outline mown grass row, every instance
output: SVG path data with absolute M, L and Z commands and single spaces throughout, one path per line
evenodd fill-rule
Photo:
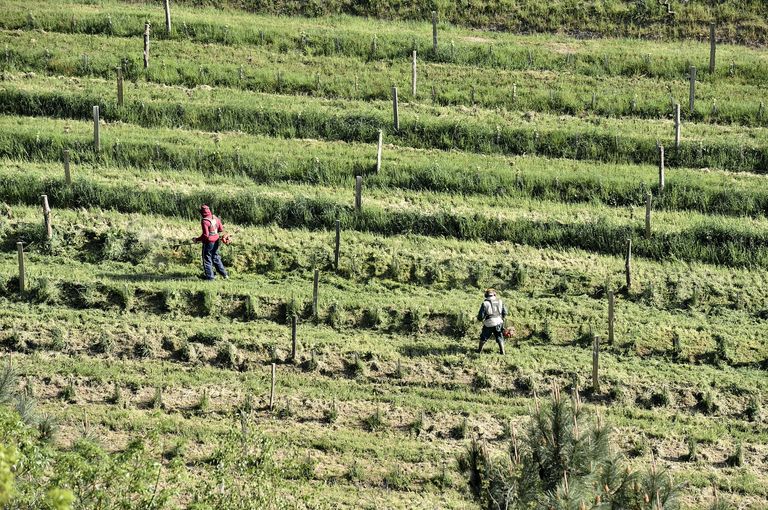
M 513 9 L 485 0 L 473 0 L 462 6 L 443 1 L 429 2 L 417 5 L 359 4 L 346 0 L 332 0 L 321 5 L 304 3 L 298 0 L 288 0 L 276 5 L 263 1 L 252 3 L 241 0 L 181 0 L 182 5 L 232 7 L 251 11 L 294 16 L 318 16 L 342 14 L 389 19 L 429 20 L 431 10 L 438 10 L 443 18 L 460 25 L 515 32 L 595 34 L 612 37 L 617 35 L 655 39 L 661 37 L 701 39 L 706 32 L 704 24 L 714 18 L 724 25 L 730 37 L 749 43 L 765 41 L 764 35 L 766 10 L 764 4 L 754 0 L 734 0 L 706 6 L 699 4 L 683 3 L 674 6 L 674 14 L 670 12 L 672 6 L 651 3 L 627 4 L 618 0 L 611 0 L 589 9 L 576 0 L 558 0 L 544 5 L 532 0 L 527 1 Z
M 52 79 L 21 80 L 13 76 L 0 90 L 0 113 L 80 119 L 90 118 L 93 105 L 100 105 L 102 118 L 154 127 L 185 127 L 210 131 L 229 130 L 287 138 L 321 138 L 334 140 L 371 142 L 377 138 L 379 129 L 391 126 L 391 106 L 385 103 L 339 103 L 307 98 L 298 101 L 294 98 L 237 93 L 231 89 L 214 89 L 210 91 L 191 91 L 146 85 L 130 90 L 131 100 L 127 105 L 117 107 L 111 84 L 93 79 L 61 90 L 61 83 Z M 542 115 L 540 119 L 514 113 L 505 114 L 486 111 L 476 114 L 458 114 L 443 108 L 410 105 L 401 109 L 399 130 L 388 136 L 391 143 L 419 148 L 454 149 L 484 153 L 526 154 L 612 162 L 655 163 L 658 158 L 657 143 L 670 140 L 673 126 L 668 122 L 564 119 Z M 764 172 L 768 167 L 768 148 L 761 144 L 763 134 L 759 130 L 729 128 L 728 134 L 712 125 L 688 124 L 682 147 L 667 154 L 670 165 L 693 167 L 707 167 Z
M 580 72 L 603 74 L 609 72 L 628 75 L 645 74 L 669 77 L 686 73 L 691 62 L 699 62 L 703 70 L 708 62 L 707 44 L 687 41 L 685 55 L 677 54 L 669 43 L 648 43 L 637 41 L 635 37 L 625 40 L 574 42 L 561 46 L 548 46 L 541 41 L 561 41 L 566 38 L 516 36 L 511 34 L 529 33 L 527 29 L 520 30 L 476 32 L 440 23 L 438 53 L 433 53 L 431 27 L 427 22 L 403 23 L 344 17 L 312 19 L 253 15 L 232 11 L 192 9 L 176 5 L 171 37 L 205 43 L 213 42 L 231 45 L 263 45 L 286 51 L 298 48 L 316 55 L 340 54 L 362 58 L 402 58 L 415 48 L 432 60 L 493 67 L 542 68 L 562 69 L 578 61 Z M 149 20 L 153 28 L 153 38 L 166 39 L 163 11 L 155 6 L 135 5 L 105 1 L 98 10 L 84 3 L 27 2 L 15 0 L 7 4 L 0 26 L 7 29 L 42 29 L 46 31 L 110 35 L 141 38 L 145 21 Z M 758 52 L 720 44 L 720 62 L 738 62 L 737 72 L 752 79 L 765 75 L 768 68 L 757 56 Z M 721 43 L 734 41 L 751 45 L 767 41 L 765 37 L 742 38 L 743 31 L 733 35 L 720 23 L 717 37 Z M 696 27 L 699 42 L 708 36 L 708 20 L 701 20 Z M 728 75 L 727 66 L 722 64 L 717 74 Z M 614 30 L 612 37 L 622 34 Z M 741 66 L 746 59 L 750 65 Z M 610 57 L 606 66 L 605 55 Z
M 329 56 L 314 57 L 295 51 L 283 55 L 250 48 L 211 47 L 187 42 L 161 41 L 153 45 L 154 58 L 149 69 L 142 69 L 141 55 L 135 52 L 135 42 L 125 38 L 98 37 L 99 51 L 93 54 L 93 36 L 0 32 L 0 44 L 11 45 L 0 62 L 0 71 L 41 71 L 49 74 L 114 79 L 116 66 L 121 66 L 126 80 L 144 79 L 157 83 L 190 87 L 202 85 L 231 87 L 265 93 L 304 94 L 321 97 L 367 100 L 386 100 L 391 98 L 391 85 L 401 86 L 401 97 L 442 105 L 462 105 L 568 114 L 592 114 L 646 118 L 664 118 L 671 114 L 675 101 L 687 104 L 688 82 L 683 77 L 670 82 L 638 77 L 596 80 L 592 77 L 569 73 L 564 77 L 536 71 L 508 72 L 440 64 L 420 63 L 418 98 L 413 98 L 407 91 L 411 72 L 410 63 L 403 59 L 388 66 Z M 698 83 L 695 112 L 689 112 L 687 105 L 682 111 L 684 120 L 718 123 L 735 123 L 754 126 L 768 124 L 768 112 L 757 87 L 732 84 L 730 80 Z
M 344 228 L 387 235 L 409 233 L 490 242 L 504 241 L 550 248 L 577 248 L 604 254 L 623 255 L 627 238 L 633 238 L 635 255 L 663 261 L 672 257 L 737 267 L 768 267 L 768 249 L 765 244 L 766 236 L 759 223 L 739 227 L 734 223 L 715 218 L 689 221 L 670 230 L 657 228 L 650 239 L 642 238 L 642 226 L 596 214 L 569 221 L 564 216 L 550 217 L 516 215 L 507 217 L 452 208 L 395 207 L 377 204 L 367 205 L 360 211 L 338 200 L 334 194 L 313 196 L 288 193 L 267 193 L 256 189 L 200 191 L 194 187 L 188 190 L 153 187 L 138 190 L 134 184 L 115 184 L 84 177 L 67 187 L 61 178 L 50 178 L 30 173 L 24 175 L 6 171 L 0 187 L 0 199 L 12 204 L 38 205 L 41 194 L 47 194 L 56 207 L 96 207 L 124 212 L 150 213 L 191 219 L 201 203 L 207 203 L 227 216 L 231 222 L 249 225 L 275 224 L 284 228 L 333 229 L 337 218 Z
M 350 186 L 356 174 L 365 176 L 365 187 L 486 195 L 497 199 L 523 197 L 571 203 L 602 203 L 612 206 L 640 207 L 649 191 L 654 195 L 654 208 L 658 210 L 690 210 L 704 213 L 760 217 L 768 212 L 768 193 L 762 189 L 762 178 L 678 169 L 668 171 L 663 193 L 659 193 L 657 169 L 652 167 L 621 166 L 529 157 L 512 158 L 481 156 L 454 152 L 414 151 L 385 145 L 382 172 L 375 173 L 375 147 L 370 144 L 324 143 L 265 138 L 254 139 L 234 133 L 197 133 L 119 125 L 109 127 L 109 137 L 104 139 L 101 152 L 97 154 L 92 149 L 92 124 L 76 121 L 66 122 L 36 118 L 0 117 L 0 156 L 21 161 L 49 162 L 62 160 L 64 149 L 70 150 L 71 165 L 98 165 L 177 170 L 190 170 L 227 176 L 246 176 L 255 183 L 265 184 L 281 182 Z

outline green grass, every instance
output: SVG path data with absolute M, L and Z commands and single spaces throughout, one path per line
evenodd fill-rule
M 359 100 L 388 100 L 393 85 L 400 85 L 400 98 L 434 104 L 473 106 L 553 113 L 664 118 L 672 114 L 674 102 L 684 103 L 683 116 L 685 120 L 764 126 L 768 124 L 768 111 L 761 110 L 760 88 L 729 77 L 700 81 L 697 86 L 695 113 L 687 111 L 688 82 L 683 75 L 670 78 L 647 78 L 645 72 L 638 76 L 604 77 L 581 73 L 577 66 L 557 71 L 533 69 L 518 71 L 495 70 L 420 60 L 417 82 L 419 97 L 412 97 L 410 91 L 411 69 L 410 59 L 400 57 L 392 62 L 370 63 L 358 58 L 306 54 L 298 48 L 281 54 L 263 48 L 217 46 L 202 47 L 189 41 L 159 41 L 152 46 L 156 56 L 146 72 L 135 58 L 135 41 L 127 38 L 97 37 L 89 35 L 67 35 L 30 31 L 0 33 L 0 43 L 10 47 L 4 59 L 0 58 L 0 70 L 44 72 L 48 74 L 114 79 L 116 65 L 123 67 L 126 80 L 145 79 L 150 82 L 191 87 L 202 85 L 231 87 L 266 93 L 284 93 Z

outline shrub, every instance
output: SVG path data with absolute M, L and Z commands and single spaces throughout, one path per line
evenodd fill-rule
M 360 360 L 359 355 L 355 353 L 351 362 L 349 361 L 345 361 L 347 374 L 351 377 L 356 378 L 364 376 L 366 369 L 365 364 Z
M 332 402 L 330 407 L 324 411 L 323 416 L 324 421 L 329 424 L 333 423 L 337 420 L 338 416 L 338 412 L 335 399 Z
M 698 452 L 698 443 L 696 439 L 692 436 L 688 436 L 686 443 L 688 448 L 688 452 L 686 456 L 686 460 L 690 462 L 694 462 L 698 461 L 699 457 Z
M 249 295 L 245 297 L 243 308 L 243 320 L 248 321 L 252 321 L 257 320 L 258 316 L 258 307 L 256 298 Z
M 76 390 L 73 381 L 70 380 L 64 388 L 63 388 L 59 394 L 59 397 L 66 402 L 71 403 L 76 403 Z
M 363 310 L 362 322 L 362 326 L 368 328 L 377 328 L 383 324 L 383 314 L 380 308 L 376 307 L 371 308 Z
M 744 454 L 743 447 L 741 442 L 737 442 L 734 451 L 731 455 L 726 458 L 725 462 L 727 466 L 734 467 L 740 467 L 744 466 Z
M 422 333 L 426 327 L 428 316 L 417 309 L 410 309 L 405 312 L 403 323 L 404 330 L 411 333 L 416 334 Z
M 350 482 L 358 482 L 364 480 L 365 474 L 365 470 L 356 459 L 349 468 L 347 472 L 346 477 Z
M 45 415 L 40 421 L 38 425 L 38 429 L 41 440 L 47 443 L 52 443 L 54 440 L 57 433 L 58 433 L 59 427 L 58 421 L 53 417 L 49 415 Z
M 453 315 L 454 319 L 452 329 L 453 336 L 458 339 L 463 339 L 470 333 L 474 325 L 473 318 L 469 314 L 464 311 L 460 311 Z
M 163 396 L 163 389 L 161 386 L 157 386 L 153 395 L 149 403 L 149 406 L 154 409 L 164 409 Z
M 482 371 L 478 371 L 474 376 L 472 382 L 472 387 L 476 390 L 491 388 L 492 386 L 492 381 L 490 376 L 486 373 Z
M 186 362 L 195 363 L 198 359 L 198 354 L 197 350 L 193 344 L 189 341 L 185 341 L 180 348 L 177 353 L 178 358 L 182 361 Z
M 200 331 L 195 333 L 188 338 L 188 342 L 194 342 L 210 346 L 215 345 L 222 342 L 222 337 L 220 333 L 216 332 L 210 332 Z
M 672 400 L 672 396 L 670 391 L 668 387 L 664 386 L 661 389 L 655 390 L 651 393 L 649 401 L 651 406 L 656 407 L 666 407 L 670 405 Z
M 318 363 L 316 357 L 315 349 L 311 349 L 310 354 L 310 358 L 304 361 L 301 366 L 304 371 L 310 372 L 315 371 L 318 367 Z
M 385 488 L 396 490 L 407 490 L 410 486 L 412 482 L 412 477 L 403 472 L 399 465 L 397 465 L 389 471 L 384 477 L 383 481 Z
M 220 297 L 217 292 L 210 290 L 205 290 L 200 292 L 200 299 L 201 313 L 205 316 L 212 316 L 217 315 L 220 305 Z
M 127 285 L 120 285 L 110 289 L 110 296 L 115 305 L 119 307 L 121 310 L 126 311 L 130 310 L 133 305 L 134 299 L 134 288 Z
M 342 306 L 335 302 L 329 306 L 326 322 L 329 326 L 335 329 L 338 329 L 342 327 L 344 320 L 344 310 Z
M 56 283 L 47 278 L 43 277 L 36 280 L 34 285 L 30 291 L 32 297 L 37 303 L 53 305 L 58 303 L 60 299 L 60 291 Z
M 141 340 L 134 345 L 134 355 L 139 358 L 150 358 L 155 355 L 156 349 L 154 343 L 151 339 L 146 336 L 144 336 Z
M 66 340 L 64 336 L 64 330 L 59 327 L 54 327 L 51 331 L 51 339 L 50 348 L 55 351 L 63 351 L 67 346 Z
M 210 400 L 207 389 L 204 388 L 202 392 L 201 396 L 198 402 L 194 406 L 195 410 L 200 413 L 204 413 L 208 411 L 210 404 Z
M 762 413 L 762 406 L 761 401 L 760 394 L 751 394 L 744 412 L 745 417 L 750 421 L 759 421 Z
M 714 414 L 719 410 L 719 406 L 717 396 L 714 390 L 708 388 L 706 391 L 698 393 L 697 398 L 697 408 L 702 412 L 706 414 Z
M 721 334 L 714 335 L 715 344 L 715 349 L 713 353 L 713 363 L 718 366 L 729 363 L 728 347 L 728 343 L 725 336 Z
M 172 313 L 180 309 L 182 305 L 182 300 L 181 295 L 179 291 L 175 289 L 169 289 L 167 288 L 162 290 L 162 295 L 163 310 L 167 313 Z

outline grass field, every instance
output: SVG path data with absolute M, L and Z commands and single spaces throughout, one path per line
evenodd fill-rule
M 768 114 L 763 91 L 768 72 L 764 4 L 744 0 L 707 3 L 655 2 L 519 2 L 513 10 L 504 2 L 470 0 L 461 12 L 450 3 L 256 1 L 173 1 L 173 31 L 166 34 L 161 2 L 58 0 L 53 2 L 9 0 L 0 18 L 0 170 L 0 409 L 0 506 L 22 509 L 503 508 L 497 498 L 508 489 L 520 497 L 509 508 L 768 509 L 768 219 Z M 197 210 L 209 203 L 235 240 L 222 249 L 230 280 L 200 281 Z M 515 332 L 502 356 L 491 341 L 478 355 L 476 311 L 488 286 L 499 290 Z M 536 455 L 565 436 L 576 438 L 565 454 L 570 467 L 547 479 Z M 717 66 L 709 73 L 708 22 L 718 20 Z M 152 22 L 149 69 L 142 68 L 144 20 Z M 688 111 L 689 66 L 698 66 L 695 109 Z M 673 104 L 682 104 L 682 138 L 675 148 Z M 100 148 L 94 150 L 92 107 L 100 108 Z M 438 52 L 432 49 L 432 9 L 440 11 Z M 52 207 L 50 240 L 43 223 L 41 194 Z M 599 389 L 593 383 L 593 338 L 599 341 Z M 399 88 L 399 130 L 393 126 L 392 86 Z M 411 51 L 417 51 L 417 95 L 411 93 Z M 659 145 L 666 147 L 665 184 L 659 185 Z M 116 101 L 116 67 L 124 76 L 124 104 Z M 362 209 L 354 206 L 355 176 L 362 176 Z M 24 246 L 24 290 L 20 289 L 17 247 Z M 625 279 L 627 242 L 632 241 L 631 284 Z M 377 172 L 378 132 L 383 132 L 382 168 Z M 554 428 L 536 437 L 537 426 L 551 417 Z M 341 237 L 338 267 L 334 255 L 336 221 Z M 646 194 L 651 193 L 650 233 L 646 232 Z M 614 297 L 614 327 L 608 325 L 609 294 Z M 67 152 L 72 183 L 65 182 L 63 153 Z M 296 318 L 296 356 L 292 354 L 292 318 Z M 313 305 L 314 272 L 318 273 L 318 303 Z M 526 471 L 541 477 L 530 490 Z M 557 422 L 562 405 L 572 414 Z

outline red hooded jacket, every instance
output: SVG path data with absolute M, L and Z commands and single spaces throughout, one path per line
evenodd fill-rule
M 209 207 L 207 205 L 203 205 L 200 210 L 202 218 L 201 221 L 202 235 L 195 239 L 198 242 L 216 242 L 219 238 L 219 233 L 224 231 L 223 225 L 220 219 L 212 214 Z

